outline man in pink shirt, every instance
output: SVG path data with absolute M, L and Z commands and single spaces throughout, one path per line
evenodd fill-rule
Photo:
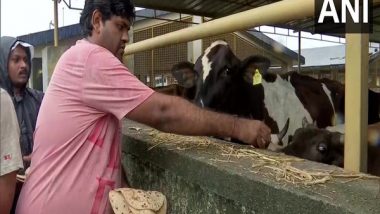
M 43 100 L 37 122 L 30 171 L 21 193 L 16 213 L 52 213 L 56 214 L 63 213 L 79 214 L 88 213 L 112 213 L 107 199 L 109 190 L 120 187 L 121 174 L 120 159 L 120 120 L 125 117 L 148 125 L 163 131 L 191 135 L 208 135 L 224 137 L 231 137 L 264 149 L 270 142 L 270 129 L 260 121 L 242 119 L 201 109 L 181 98 L 161 94 L 153 91 L 142 83 L 120 62 L 125 45 L 128 41 L 128 32 L 135 15 L 134 8 L 129 0 L 87 0 L 80 18 L 80 22 L 86 38 L 79 41 L 62 55 L 56 66 L 48 89 Z

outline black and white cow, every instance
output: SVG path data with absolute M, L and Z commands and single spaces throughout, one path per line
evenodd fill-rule
M 226 42 L 222 41 L 216 41 L 209 46 L 195 64 L 195 69 L 199 76 L 197 83 L 197 90 L 195 101 L 200 106 L 218 111 L 236 115 L 243 117 L 252 118 L 262 120 L 270 127 L 273 133 L 279 133 L 279 127 L 284 127 L 286 120 L 290 119 L 289 129 L 283 141 L 285 146 L 289 141 L 289 136 L 293 135 L 296 130 L 302 127 L 303 118 L 306 118 L 309 123 L 316 123 L 319 128 L 322 128 L 344 122 L 344 86 L 339 83 L 333 82 L 326 80 L 319 80 L 293 72 L 280 75 L 268 72 L 270 61 L 264 57 L 254 56 L 249 58 L 242 62 L 236 57 Z M 257 69 L 262 77 L 260 84 L 253 85 L 253 76 Z M 375 121 L 379 121 L 379 114 L 373 116 Z

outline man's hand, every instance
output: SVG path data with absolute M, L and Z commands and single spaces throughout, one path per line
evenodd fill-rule
M 240 140 L 255 147 L 264 149 L 267 148 L 270 142 L 270 136 L 271 132 L 270 128 L 261 121 L 255 120 L 250 120 L 241 118 L 237 118 L 235 122 L 234 133 L 237 137 Z

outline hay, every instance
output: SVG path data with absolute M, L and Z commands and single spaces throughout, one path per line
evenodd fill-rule
M 307 186 L 321 184 L 325 184 L 326 182 L 338 179 L 343 179 L 343 182 L 350 182 L 361 179 L 380 179 L 378 176 L 372 176 L 360 173 L 349 173 L 338 170 L 329 171 L 323 170 L 310 171 L 297 168 L 291 164 L 297 162 L 304 161 L 303 159 L 287 156 L 280 154 L 265 154 L 265 151 L 261 152 L 257 149 L 236 148 L 237 146 L 220 143 L 214 141 L 207 137 L 201 137 L 185 136 L 160 132 L 155 130 L 150 130 L 149 134 L 152 138 L 154 145 L 147 150 L 151 150 L 160 145 L 175 145 L 174 150 L 185 150 L 190 149 L 203 150 L 212 146 L 213 147 L 220 151 L 221 155 L 220 154 L 221 159 L 209 159 L 212 161 L 223 163 L 236 163 L 236 160 L 242 158 L 251 160 L 253 162 L 251 166 L 252 169 L 247 169 L 251 172 L 256 173 L 266 169 L 266 173 L 262 173 L 262 175 L 268 174 L 275 177 L 276 180 L 294 184 L 301 184 Z

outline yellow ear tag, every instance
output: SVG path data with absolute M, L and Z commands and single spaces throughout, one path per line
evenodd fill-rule
M 262 82 L 262 76 L 259 70 L 257 69 L 256 69 L 254 74 L 253 77 L 253 85 L 261 84 Z

